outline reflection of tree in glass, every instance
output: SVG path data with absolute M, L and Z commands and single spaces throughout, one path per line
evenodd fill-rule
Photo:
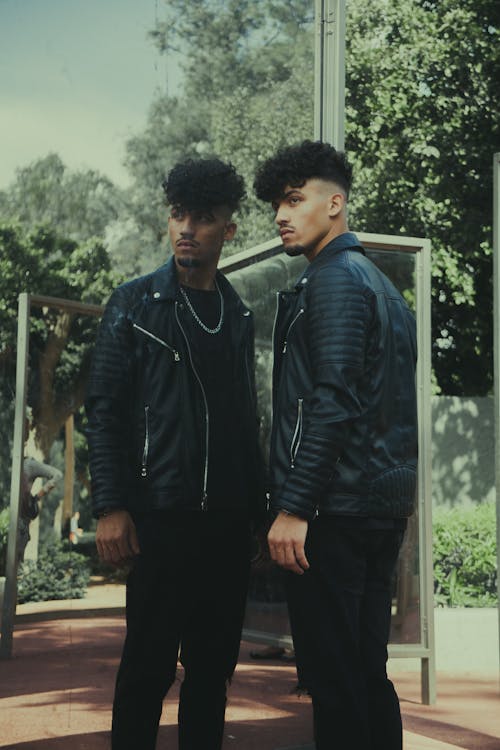
M 296 0 L 204 0 L 187 4 L 182 0 L 170 0 L 165 5 L 165 17 L 152 32 L 153 43 L 167 56 L 171 50 L 182 55 L 181 64 L 185 74 L 182 89 L 176 97 L 159 93 L 152 104 L 145 131 L 129 140 L 127 147 L 127 165 L 134 179 L 133 188 L 135 198 L 131 209 L 143 230 L 146 246 L 158 248 L 158 238 L 165 234 L 165 219 L 158 187 L 165 171 L 179 159 L 214 154 L 233 163 L 246 180 L 249 196 L 240 213 L 239 230 L 234 241 L 223 248 L 226 255 L 268 239 L 274 234 L 271 212 L 262 210 L 251 190 L 255 169 L 259 159 L 269 156 L 279 145 L 313 135 L 314 4 Z
M 392 282 L 402 295 L 413 311 L 415 310 L 415 256 L 411 253 L 405 252 L 385 251 L 375 251 L 367 248 L 367 255 L 372 261 Z

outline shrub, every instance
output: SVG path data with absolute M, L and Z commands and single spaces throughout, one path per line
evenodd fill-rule
M 473 507 L 449 509 L 439 508 L 434 511 L 433 534 L 434 576 L 435 600 L 437 604 L 449 606 L 494 606 L 497 600 L 496 535 L 495 504 L 485 503 Z
M 59 599 L 84 598 L 90 575 L 89 565 L 85 557 L 58 543 L 44 548 L 40 552 L 37 561 L 27 560 L 20 565 L 18 577 L 18 599 L 20 603 L 31 601 L 42 601 Z

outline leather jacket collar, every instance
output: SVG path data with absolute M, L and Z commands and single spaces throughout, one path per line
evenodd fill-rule
M 349 249 L 361 252 L 364 256 L 366 254 L 363 247 L 354 233 L 350 232 L 346 232 L 339 235 L 326 245 L 316 257 L 306 268 L 296 283 L 295 288 L 297 290 L 304 287 L 307 283 L 309 275 L 329 260 L 333 256 L 344 250 Z
M 175 257 L 172 255 L 167 262 L 152 273 L 151 296 L 153 302 L 159 302 L 167 300 L 175 301 L 178 297 L 179 285 L 178 275 L 175 263 Z M 216 275 L 217 282 L 227 305 L 227 303 L 240 306 L 241 302 L 235 292 L 222 273 L 217 270 Z M 248 314 L 246 307 L 244 311 Z

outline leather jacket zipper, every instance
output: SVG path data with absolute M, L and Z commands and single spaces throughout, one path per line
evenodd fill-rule
M 297 418 L 295 428 L 292 438 L 290 449 L 290 458 L 291 468 L 294 468 L 295 464 L 295 458 L 299 448 L 301 440 L 302 434 L 302 414 L 303 398 L 298 398 Z
M 279 311 L 279 304 L 280 292 L 276 292 L 276 310 L 275 315 L 272 332 L 271 349 L 274 358 L 275 346 L 275 339 L 276 327 Z M 274 399 L 274 393 L 273 391 L 271 401 L 271 424 L 275 423 L 274 422 L 274 412 L 275 408 Z M 275 366 L 273 365 L 273 371 Z M 273 378 L 274 380 L 274 373 Z
M 149 428 L 149 405 L 144 406 L 145 422 L 145 434 L 143 451 L 142 462 L 141 476 L 145 478 L 147 475 L 147 462 L 148 458 L 150 437 Z
M 282 351 L 283 355 L 285 352 L 286 354 L 288 337 L 291 329 L 300 316 L 304 313 L 304 308 L 300 308 L 300 309 L 291 322 L 286 332 Z
M 176 300 L 175 305 L 175 316 L 180 329 L 185 341 L 192 370 L 200 386 L 203 398 L 205 409 L 205 459 L 201 508 L 203 510 L 207 510 L 207 500 L 208 460 L 209 438 L 209 416 L 208 403 L 204 387 L 197 371 L 194 365 L 192 357 L 191 350 L 188 339 L 180 321 L 178 313 L 178 303 Z
M 272 332 L 272 348 L 274 351 L 274 343 L 276 326 L 278 317 L 279 309 L 279 300 L 280 292 L 276 292 L 276 310 L 275 315 Z
M 134 322 L 133 327 L 142 333 L 151 338 L 172 352 L 175 363 L 180 361 L 180 356 L 177 350 L 175 349 L 160 338 L 135 323 Z

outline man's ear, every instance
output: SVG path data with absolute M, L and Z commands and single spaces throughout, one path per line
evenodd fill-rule
M 344 208 L 346 204 L 346 199 L 345 195 L 341 192 L 336 192 L 330 195 L 328 206 L 329 216 L 333 218 L 337 217 L 341 213 Z
M 235 235 L 237 228 L 237 224 L 233 222 L 229 222 L 226 226 L 225 228 L 224 235 L 224 241 L 229 241 L 233 239 Z

